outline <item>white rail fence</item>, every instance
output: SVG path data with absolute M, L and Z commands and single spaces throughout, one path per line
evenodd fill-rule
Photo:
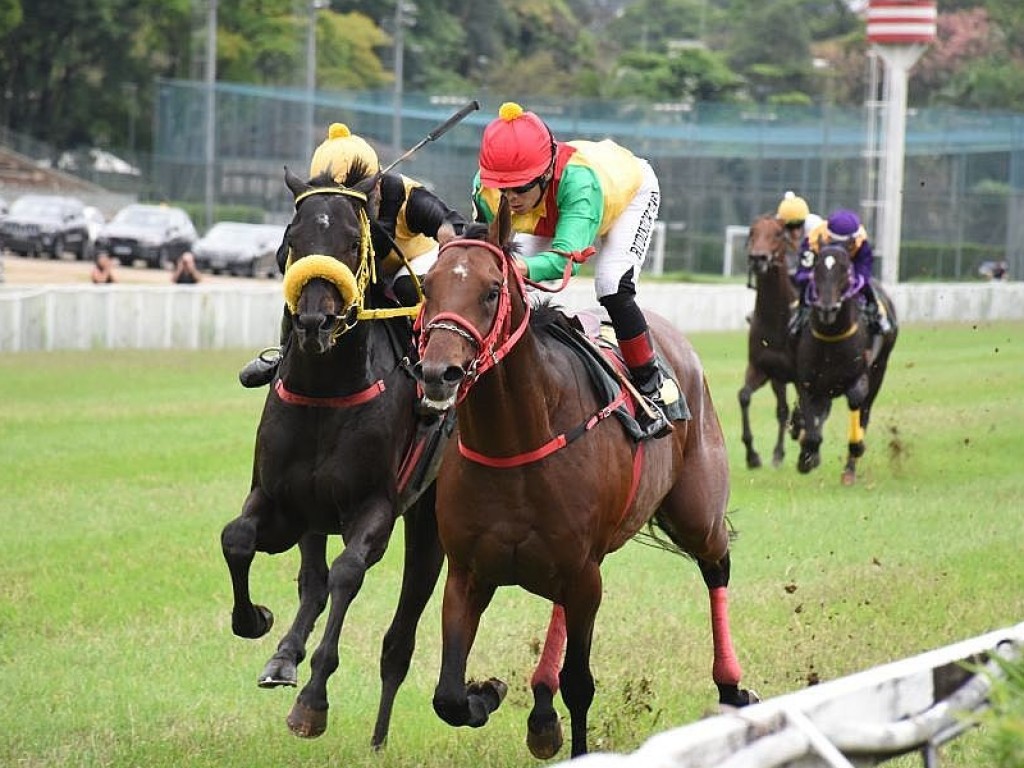
M 939 764 L 939 747 L 972 727 L 970 715 L 987 709 L 992 682 L 1003 677 L 1000 666 L 991 660 L 996 656 L 1009 660 L 1020 658 L 1024 648 L 1024 622 L 923 654 L 769 700 L 731 713 L 709 718 L 656 735 L 631 754 L 594 753 L 571 762 L 572 768 L 850 768 L 875 765 L 902 754 L 920 752 L 924 766 L 931 768 Z
M 145 348 L 257 348 L 277 343 L 283 300 L 279 283 L 245 285 L 146 286 L 142 285 L 70 285 L 0 286 L 0 353 L 63 349 Z M 1024 319 L 1024 282 L 991 283 L 903 284 L 890 288 L 901 322 L 975 322 Z M 754 292 L 741 285 L 717 286 L 650 282 L 640 287 L 641 306 L 661 313 L 685 332 L 744 329 L 746 316 L 753 308 Z M 590 280 L 577 280 L 556 299 L 569 307 L 588 307 L 596 304 Z

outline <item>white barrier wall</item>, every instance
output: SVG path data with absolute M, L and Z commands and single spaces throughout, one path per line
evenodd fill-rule
M 190 285 L 186 286 L 84 285 L 0 286 L 0 352 L 66 349 L 138 348 L 260 348 L 278 343 L 283 298 L 280 283 L 245 285 Z M 991 283 L 901 284 L 890 289 L 901 323 L 938 322 L 970 322 L 1024 319 L 1024 282 Z M 742 285 L 716 285 L 648 282 L 640 287 L 640 306 L 660 313 L 685 332 L 743 329 L 754 302 L 754 292 Z M 555 300 L 574 308 L 596 306 L 591 280 L 578 279 Z

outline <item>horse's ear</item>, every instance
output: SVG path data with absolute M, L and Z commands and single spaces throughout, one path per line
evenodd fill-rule
M 375 219 L 378 215 L 380 199 L 380 188 L 378 183 L 382 174 L 378 172 L 363 179 L 354 185 L 351 189 L 366 195 L 367 199 L 367 210 Z
M 288 166 L 284 166 L 285 174 L 285 180 L 286 184 L 291 191 L 294 197 L 297 197 L 309 188 L 308 184 L 289 170 Z
M 488 230 L 488 241 L 503 248 L 509 241 L 512 228 L 512 216 L 510 207 L 508 202 L 503 194 L 500 198 L 497 214 L 491 223 Z

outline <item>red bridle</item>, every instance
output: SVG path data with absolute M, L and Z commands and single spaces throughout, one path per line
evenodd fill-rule
M 502 278 L 498 305 L 490 328 L 485 336 L 467 319 L 455 312 L 440 312 L 424 325 L 422 310 L 416 321 L 415 329 L 419 334 L 418 348 L 422 360 L 426 345 L 432 332 L 442 330 L 457 334 L 473 344 L 477 354 L 468 367 L 466 376 L 460 386 L 456 402 L 461 402 L 474 382 L 485 372 L 499 363 L 519 341 L 529 324 L 530 306 L 526 296 L 525 279 L 512 263 L 512 258 L 499 247 L 487 241 L 468 239 L 457 239 L 448 242 L 439 249 L 439 256 L 451 247 L 483 247 L 496 257 L 502 272 Z M 510 274 L 517 284 L 525 308 L 519 326 L 513 329 L 510 284 Z

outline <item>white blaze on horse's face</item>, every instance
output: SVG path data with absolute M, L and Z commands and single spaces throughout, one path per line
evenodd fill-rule
M 827 255 L 824 261 L 824 265 L 826 269 L 830 270 L 834 268 L 836 262 L 834 257 L 830 255 Z
M 460 279 L 460 280 L 465 281 L 468 276 L 468 269 L 464 261 L 461 261 L 455 265 L 452 270 L 452 273 Z
M 316 223 L 321 229 L 326 230 L 330 227 L 330 218 L 327 213 L 320 213 L 316 215 L 315 220 Z

